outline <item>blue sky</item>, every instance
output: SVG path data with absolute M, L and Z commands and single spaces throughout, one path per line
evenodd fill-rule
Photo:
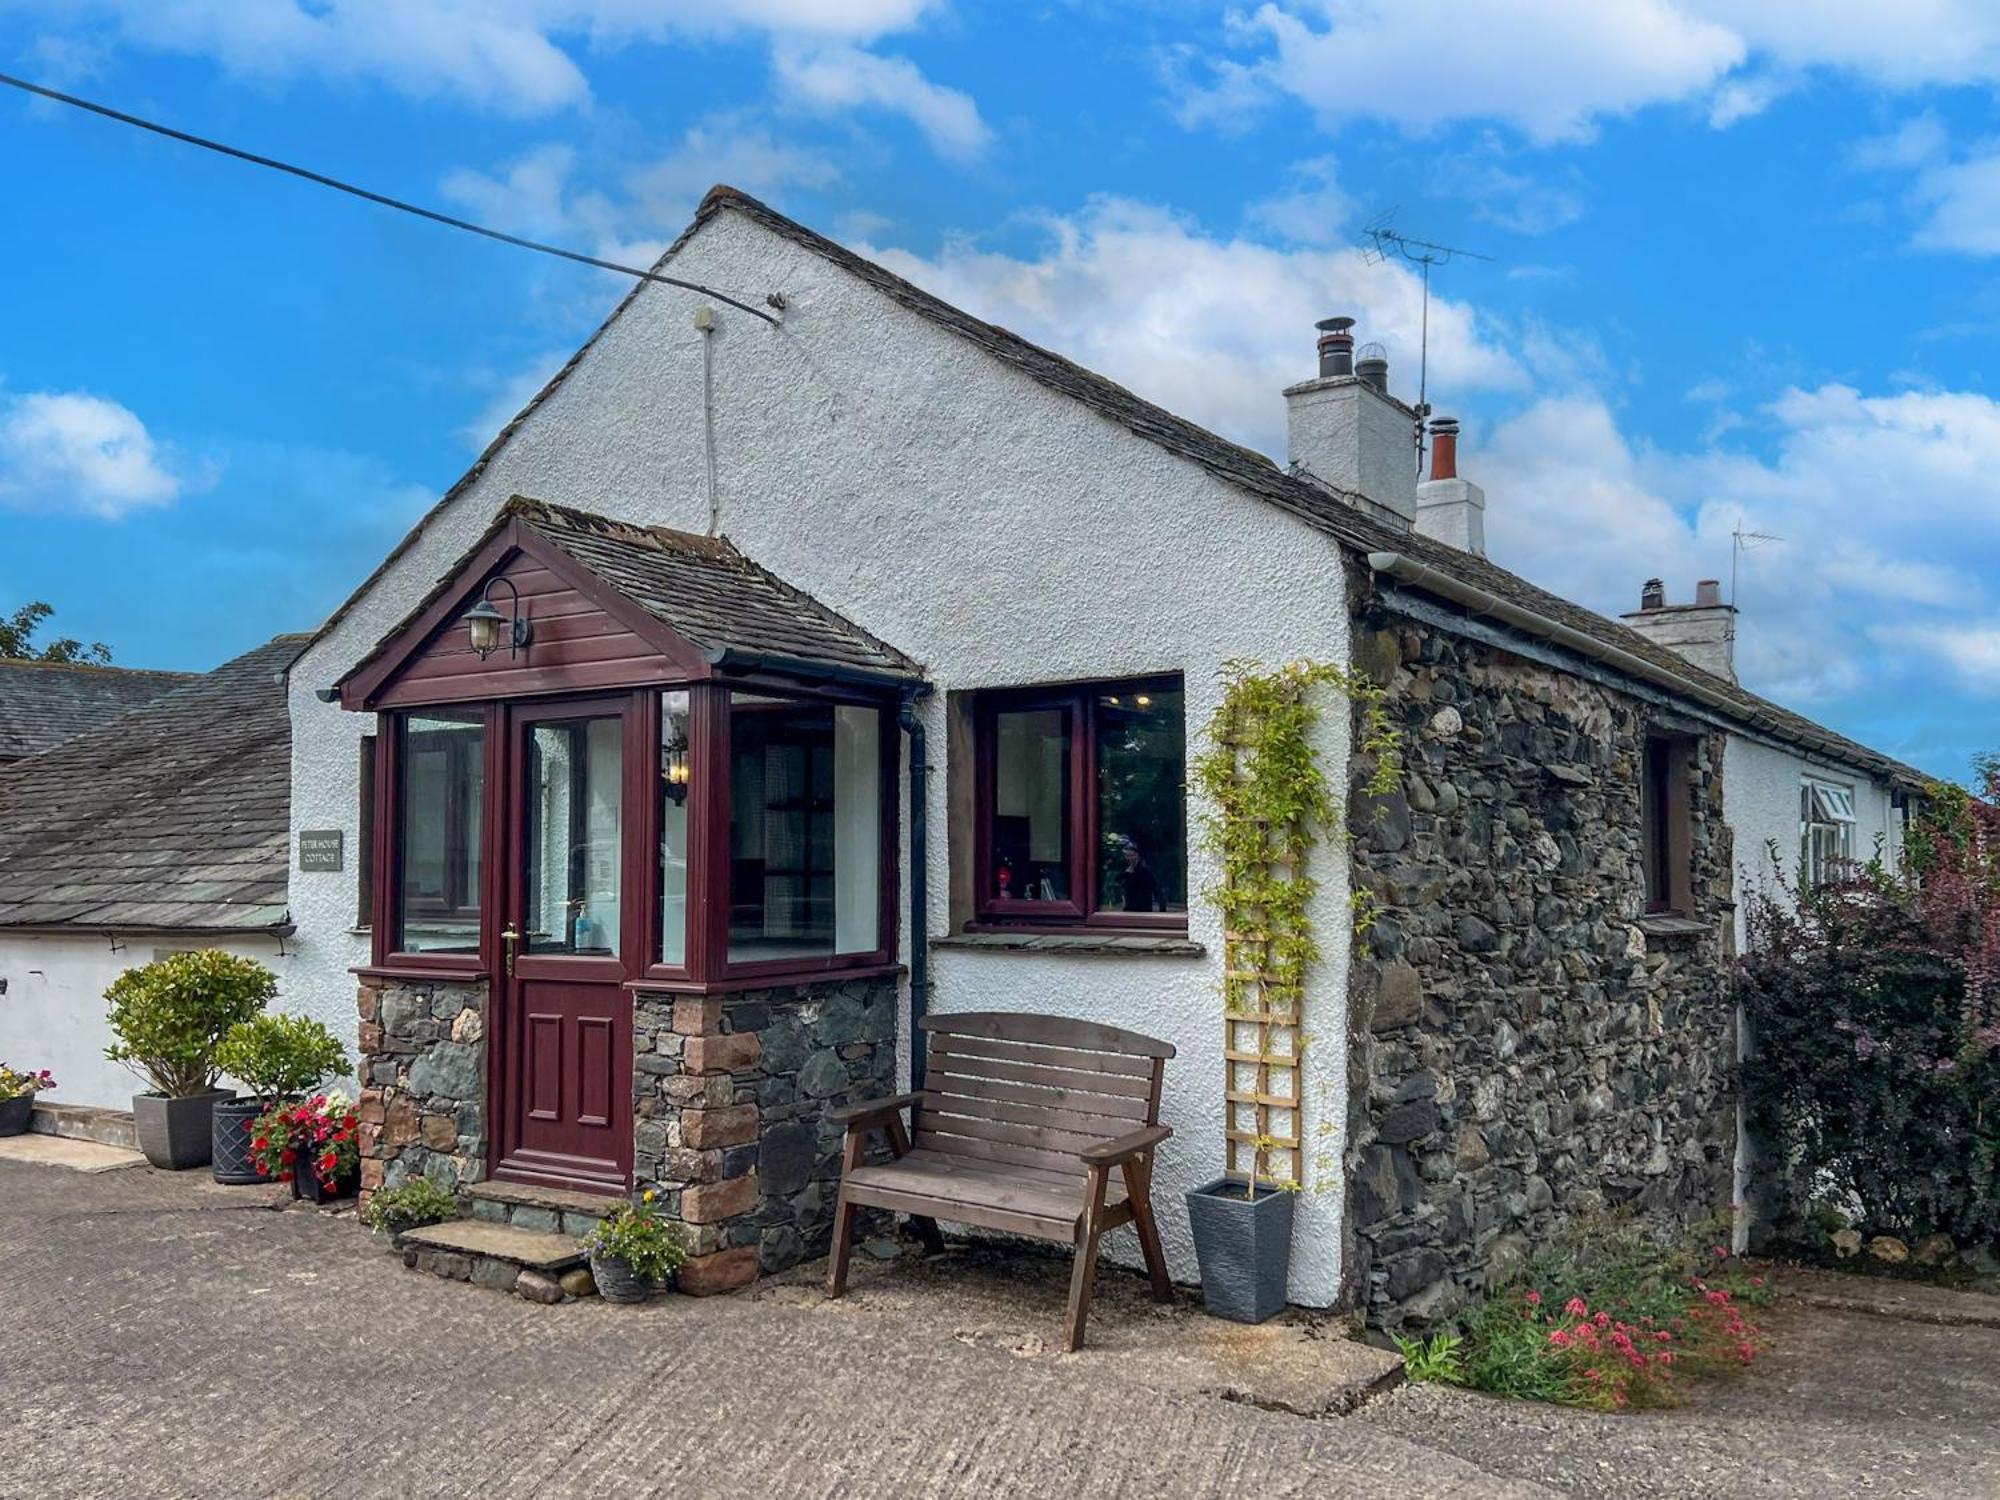
M 1728 575 L 1736 525 L 1784 537 L 1743 558 L 1740 666 L 1749 685 L 1942 775 L 2000 741 L 2000 368 L 1989 354 L 2000 326 L 2000 11 L 1972 0 L 1808 4 L 1803 0 L 1276 0 L 1260 5 L 890 0 L 0 0 L 0 69 L 594 254 L 646 261 L 677 233 L 708 184 L 728 180 L 953 298 L 1241 440 L 1283 456 L 1281 386 L 1310 372 L 1313 318 L 1346 310 L 1389 347 L 1395 387 L 1415 394 L 1417 298 L 1407 267 L 1369 263 L 1359 236 L 1375 220 L 1493 256 L 1444 268 L 1432 309 L 1432 401 L 1466 422 L 1463 470 L 1487 488 L 1492 552 L 1515 570 L 1601 609 L 1628 609 L 1652 573 L 1685 599 L 1699 577 Z M 0 97 L 0 606 L 45 597 L 64 632 L 108 641 L 127 664 L 197 668 L 324 617 L 622 293 L 618 280 L 423 224 L 49 105 Z

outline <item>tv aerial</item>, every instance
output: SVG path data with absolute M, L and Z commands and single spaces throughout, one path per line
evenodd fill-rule
M 1420 268 L 1422 287 L 1420 338 L 1420 386 L 1417 407 L 1416 466 L 1421 478 L 1425 452 L 1425 421 L 1431 413 L 1427 399 L 1428 309 L 1432 269 L 1462 259 L 1491 262 L 1496 258 L 1479 252 L 1417 238 L 1397 230 L 1391 223 L 1397 210 L 1391 208 L 1369 223 L 1362 233 L 1368 244 L 1364 259 L 1372 266 L 1397 258 Z

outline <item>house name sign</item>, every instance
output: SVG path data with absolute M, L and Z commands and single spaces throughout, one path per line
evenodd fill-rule
M 343 868 L 343 830 L 301 830 L 299 836 L 298 867 L 301 872 L 340 872 Z

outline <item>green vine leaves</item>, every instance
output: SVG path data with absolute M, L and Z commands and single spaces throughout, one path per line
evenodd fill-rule
M 1232 660 L 1223 666 L 1224 697 L 1210 721 L 1207 747 L 1193 763 L 1191 781 L 1204 797 L 1203 840 L 1222 866 L 1220 876 L 1208 893 L 1223 918 L 1225 949 L 1224 1001 L 1231 1015 L 1248 1010 L 1253 996 L 1264 1013 L 1297 1016 L 1308 970 L 1321 954 L 1308 912 L 1319 885 L 1308 872 L 1309 853 L 1323 836 L 1345 836 L 1337 798 L 1311 745 L 1321 711 L 1314 690 L 1331 688 L 1359 709 L 1358 754 L 1373 762 L 1365 792 L 1374 797 L 1393 792 L 1401 777 L 1401 734 L 1389 719 L 1383 687 L 1339 665 L 1301 660 L 1272 670 L 1252 661 Z M 1365 932 L 1374 915 L 1369 902 L 1354 901 L 1356 930 Z

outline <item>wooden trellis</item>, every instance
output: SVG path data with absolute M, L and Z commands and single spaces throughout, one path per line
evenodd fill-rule
M 1247 1181 L 1257 1168 L 1256 1140 L 1263 1137 L 1273 1143 L 1264 1156 L 1260 1183 L 1304 1183 L 1303 1129 L 1301 1116 L 1300 1029 L 1297 1000 L 1286 996 L 1269 967 L 1269 936 L 1225 932 L 1225 949 L 1230 993 L 1243 997 L 1225 1016 L 1226 1112 L 1227 1172 Z

